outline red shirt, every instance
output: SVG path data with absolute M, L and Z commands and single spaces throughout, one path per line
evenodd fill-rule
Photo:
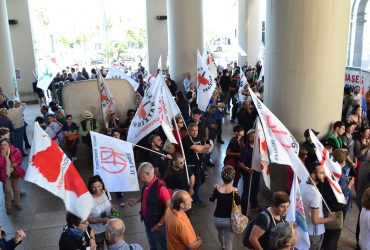
M 149 192 L 157 178 L 157 177 L 154 176 L 153 180 L 150 183 L 144 190 L 143 194 L 141 207 L 142 209 L 142 213 L 144 218 L 147 219 L 147 199 Z M 159 189 L 159 197 L 161 202 L 164 203 L 165 203 L 171 199 L 168 189 L 164 186 L 161 186 Z M 154 188 L 156 188 L 157 187 L 152 187 Z

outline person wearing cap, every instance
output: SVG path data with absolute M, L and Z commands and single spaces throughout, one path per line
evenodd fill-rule
M 82 141 L 86 144 L 90 146 L 91 146 L 91 142 L 90 131 L 98 132 L 98 134 L 101 130 L 99 122 L 95 119 L 94 120 L 93 115 L 89 110 L 88 112 L 87 110 L 83 112 L 82 117 L 85 119 L 80 122 L 79 133 L 82 137 Z
M 353 187 L 355 179 L 355 173 L 351 167 L 346 166 L 346 159 L 348 155 L 348 151 L 344 149 L 335 149 L 332 154 L 333 160 L 339 164 L 342 168 L 342 174 L 338 181 L 341 189 L 347 201 L 347 204 L 342 204 L 338 202 L 332 189 L 327 179 L 326 178 L 321 189 L 322 195 L 329 207 L 332 212 L 336 212 L 338 217 L 339 214 L 343 214 L 343 221 L 346 216 L 346 212 L 349 211 L 352 206 L 351 199 L 351 188 Z M 323 243 L 322 248 L 326 250 L 333 250 L 337 249 L 337 243 L 339 239 L 342 229 L 330 229 L 326 228 L 325 230 Z M 324 214 L 329 214 L 328 210 L 324 207 Z
M 340 121 L 336 121 L 333 125 L 333 129 L 331 134 L 330 132 L 327 137 L 327 141 L 335 142 L 334 143 L 334 148 L 332 149 L 342 148 L 343 146 L 343 142 L 341 137 L 344 133 L 345 132 L 345 128 L 344 124 Z
M 304 161 L 306 165 L 310 163 L 318 161 L 315 151 L 314 145 L 310 137 L 309 129 L 306 129 L 304 133 L 305 141 L 306 142 L 303 142 L 302 146 L 308 151 L 307 156 Z M 311 129 L 312 131 L 315 135 L 316 137 L 319 133 L 320 132 L 313 130 L 315 129 Z

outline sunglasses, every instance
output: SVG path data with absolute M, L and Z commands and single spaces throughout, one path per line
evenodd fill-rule
M 177 122 L 180 124 L 181 124 L 185 123 L 182 121 Z

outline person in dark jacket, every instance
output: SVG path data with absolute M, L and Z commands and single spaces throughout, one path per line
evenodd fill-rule
M 22 241 L 26 236 L 25 232 L 21 229 L 20 228 L 17 232 L 16 230 L 15 236 L 11 239 L 7 241 L 4 237 L 5 237 L 5 231 L 1 230 L 0 237 L 0 250 L 11 250 L 15 249 L 18 245 L 20 245 Z

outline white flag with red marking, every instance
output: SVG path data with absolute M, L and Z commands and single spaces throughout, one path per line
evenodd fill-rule
M 37 87 L 45 91 L 46 91 L 56 75 L 57 75 L 58 71 L 58 67 L 54 60 L 50 59 L 45 59 L 44 61 L 40 61 L 37 66 L 37 71 L 38 75 L 37 80 Z
M 58 146 L 45 132 L 39 125 L 38 123 L 35 123 L 32 145 L 29 158 L 29 163 L 25 179 L 30 182 L 34 183 L 59 197 L 65 202 L 66 210 L 76 215 L 82 219 L 86 219 L 89 215 L 93 206 L 93 199 L 84 182 L 75 167 L 71 161 Z
M 216 87 L 216 84 L 208 69 L 208 67 L 205 63 L 199 52 L 199 50 L 197 50 L 197 100 L 198 108 L 203 111 L 205 112 L 209 104 L 209 102 L 214 91 Z
M 177 144 L 177 142 L 172 132 L 171 120 L 178 112 L 173 108 L 173 104 L 170 104 L 175 101 L 170 99 L 166 93 L 165 84 L 162 74 L 160 73 L 156 78 L 156 82 L 145 92 L 144 97 L 138 108 L 129 128 L 127 140 L 128 141 L 135 144 L 138 142 L 152 131 L 160 126 L 161 126 L 170 142 Z
M 214 61 L 214 58 L 210 50 L 208 43 L 207 42 L 204 50 L 203 53 L 203 58 L 206 64 L 207 65 L 213 79 L 217 78 L 217 67 Z
M 156 77 L 155 77 L 148 72 L 148 73 L 145 74 L 145 80 L 146 78 L 147 85 L 146 89 L 150 89 L 148 88 L 151 87 L 155 82 Z
M 94 132 L 90 132 L 92 144 L 94 167 L 94 175 L 100 175 L 104 182 L 106 187 L 109 192 L 122 192 L 139 191 L 139 186 L 135 164 L 134 154 L 131 143 L 98 133 Z
M 260 101 L 249 87 L 249 92 L 260 117 L 261 123 L 264 133 L 266 139 L 270 162 L 278 164 L 291 166 L 293 170 L 302 181 L 307 181 L 309 174 L 306 168 L 298 156 L 299 149 L 299 145 L 295 138 L 274 114 Z
M 269 160 L 268 155 L 267 145 L 265 137 L 263 133 L 262 126 L 260 120 L 257 118 L 255 130 L 254 148 L 253 152 L 252 161 L 252 167 L 255 171 L 262 172 L 263 177 L 266 187 L 270 188 L 271 181 L 270 176 Z
M 320 162 L 321 165 L 323 165 L 325 172 L 326 177 L 331 187 L 336 198 L 339 203 L 345 204 L 348 202 L 347 201 L 338 182 L 342 174 L 342 169 L 338 162 L 333 162 L 330 158 L 329 153 L 326 149 L 320 142 L 313 132 L 309 129 L 310 137 L 312 142 L 315 146 L 315 152 L 317 157 Z
M 240 83 L 238 93 L 238 97 L 240 102 L 244 101 L 246 98 L 246 96 L 242 94 L 244 90 L 248 85 L 249 87 L 247 79 L 244 73 L 243 72 L 242 70 L 240 73 Z
M 101 103 L 103 116 L 104 121 L 107 122 L 106 117 L 107 119 L 107 112 L 110 111 L 112 113 L 116 112 L 116 104 L 114 99 L 111 94 L 111 93 L 106 84 L 102 76 L 99 71 L 98 76 L 98 80 L 100 96 Z

